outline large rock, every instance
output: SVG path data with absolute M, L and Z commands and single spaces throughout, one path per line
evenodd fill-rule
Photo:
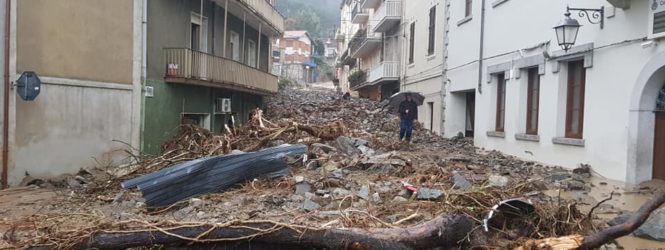
M 369 198 L 369 185 L 363 185 L 360 189 L 356 194 L 359 198 L 366 200 L 370 199 Z
M 463 191 L 468 191 L 472 186 L 472 184 L 465 178 L 457 173 L 454 173 L 453 177 L 454 183 L 455 188 L 457 188 Z
M 654 240 L 658 241 L 665 242 L 665 208 L 662 208 L 653 212 L 646 222 L 635 231 L 632 233 L 637 237 Z M 623 213 L 618 216 L 612 220 L 607 223 L 611 226 L 620 224 L 626 222 L 633 213 Z
M 313 152 L 317 154 L 322 153 L 328 154 L 337 150 L 336 148 L 326 144 L 319 143 L 315 143 L 311 145 L 311 152 Z
M 335 147 L 345 154 L 350 156 L 352 155 L 356 155 L 361 153 L 360 151 L 355 144 L 355 140 L 351 138 L 343 136 L 341 136 L 336 139 L 334 143 Z
M 444 192 L 440 190 L 425 188 L 420 188 L 417 193 L 417 199 L 420 200 L 429 200 L 431 201 L 438 200 L 444 197 Z
M 499 187 L 506 187 L 508 184 L 509 180 L 507 177 L 503 176 L 495 175 L 491 175 L 488 180 L 490 186 Z

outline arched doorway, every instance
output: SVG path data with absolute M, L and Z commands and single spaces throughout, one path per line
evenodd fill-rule
M 626 182 L 629 184 L 636 184 L 654 179 L 664 179 L 661 172 L 665 166 L 663 162 L 665 155 L 665 142 L 662 140 L 665 135 L 665 115 L 663 112 L 663 102 L 664 98 L 661 93 L 665 85 L 665 51 L 654 55 L 643 67 L 634 86 L 629 110 L 628 135 L 626 175 Z
M 656 101 L 655 118 L 654 144 L 653 151 L 653 166 L 652 175 L 653 179 L 658 179 L 665 180 L 665 86 L 663 86 L 658 93 L 658 96 Z

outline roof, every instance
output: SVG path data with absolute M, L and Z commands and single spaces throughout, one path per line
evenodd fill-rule
M 288 39 L 295 39 L 300 38 L 304 36 L 306 36 L 311 40 L 313 40 L 310 36 L 308 32 L 305 30 L 297 30 L 293 31 L 285 31 L 283 37 L 283 38 Z

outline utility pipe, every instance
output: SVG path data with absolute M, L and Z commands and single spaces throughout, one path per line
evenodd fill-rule
M 142 138 L 145 130 L 145 114 L 144 110 L 146 99 L 145 95 L 142 93 L 147 85 L 147 25 L 148 7 L 147 0 L 142 0 L 142 5 L 141 30 L 142 28 L 141 37 L 142 48 L 141 71 L 141 98 L 140 117 L 141 121 L 140 124 L 139 145 L 139 150 L 143 150 L 144 146 L 144 143 Z
M 228 4 L 229 0 L 226 0 L 225 2 L 224 13 L 224 18 L 223 37 L 223 57 L 226 58 L 227 56 L 227 32 L 228 24 L 227 26 L 228 18 Z
M 9 64 L 10 40 L 11 4 L 11 0 L 5 0 L 5 12 L 4 53 L 4 83 L 3 90 L 4 88 L 3 97 L 3 122 L 2 145 L 3 143 L 2 152 L 2 188 L 8 188 L 8 169 L 9 145 L 8 141 L 9 135 L 9 93 L 10 89 Z
M 485 17 L 485 0 L 482 0 L 481 7 L 480 29 L 479 55 L 478 84 L 478 90 L 479 94 L 482 94 L 482 85 L 483 67 L 484 45 L 484 39 Z

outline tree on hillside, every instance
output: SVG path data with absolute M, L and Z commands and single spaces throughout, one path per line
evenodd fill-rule
M 320 37 L 321 25 L 320 18 L 311 8 L 307 7 L 299 10 L 294 14 L 287 18 L 286 23 L 286 30 L 307 30 L 312 37 Z

